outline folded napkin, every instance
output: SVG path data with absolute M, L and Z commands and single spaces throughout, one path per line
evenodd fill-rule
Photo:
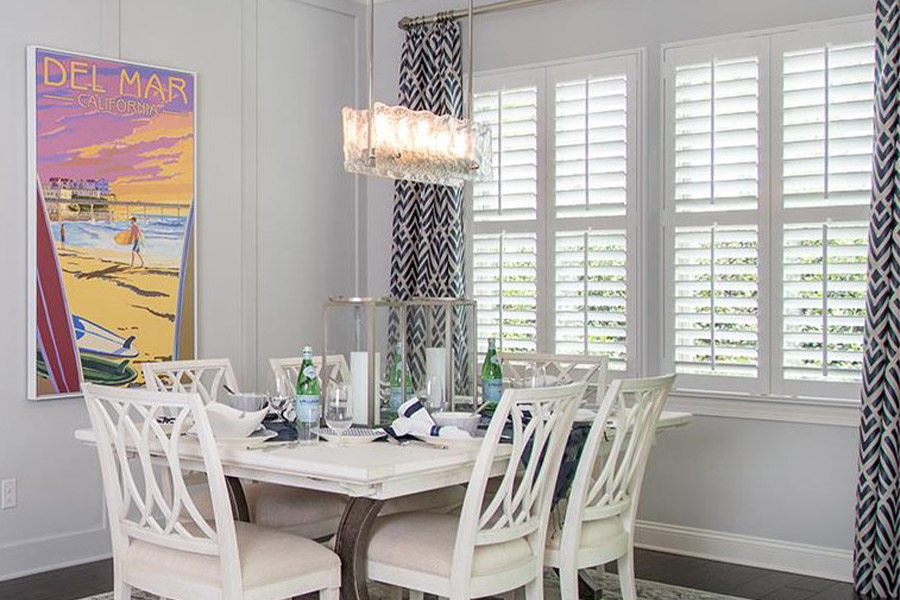
M 413 398 L 401 404 L 398 410 L 398 418 L 393 421 L 391 427 L 396 435 L 400 436 L 409 434 L 444 438 L 449 439 L 466 439 L 471 438 L 469 433 L 454 426 L 438 426 L 427 411 L 422 402 L 417 398 Z

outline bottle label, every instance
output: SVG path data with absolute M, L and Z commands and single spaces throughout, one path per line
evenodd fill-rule
M 314 379 L 318 377 L 318 371 L 317 367 L 313 365 L 309 365 L 303 369 L 304 376 L 310 379 Z
M 298 422 L 319 424 L 320 410 L 319 397 L 314 395 L 297 395 L 295 398 L 295 411 Z
M 501 379 L 483 379 L 482 382 L 483 402 L 491 404 L 495 404 L 498 403 L 502 395 L 503 387 L 503 383 Z

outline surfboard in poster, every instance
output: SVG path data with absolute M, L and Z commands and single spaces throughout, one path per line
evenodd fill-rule
M 196 353 L 196 322 L 195 263 L 196 142 L 195 75 L 190 72 L 32 46 L 28 53 L 29 169 L 29 399 L 43 399 L 76 395 L 83 381 L 120 386 L 142 385 L 142 362 L 192 358 Z

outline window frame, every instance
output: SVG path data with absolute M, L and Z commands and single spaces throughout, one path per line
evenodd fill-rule
M 639 48 L 558 61 L 552 61 L 474 73 L 474 93 L 533 85 L 537 88 L 537 212 L 534 220 L 476 222 L 474 216 L 472 187 L 468 185 L 466 219 L 466 281 L 468 291 L 473 289 L 473 248 L 475 234 L 535 233 L 537 237 L 537 271 L 536 352 L 555 352 L 555 248 L 557 232 L 586 230 L 601 225 L 601 230 L 617 228 L 626 232 L 626 282 L 628 293 L 626 304 L 626 369 L 614 372 L 633 377 L 644 371 L 645 358 L 639 341 L 644 333 L 636 326 L 644 307 L 641 267 L 646 259 L 639 225 L 642 217 L 646 186 L 644 179 L 646 156 L 644 135 L 646 63 L 644 50 Z M 554 204 L 555 192 L 556 162 L 553 155 L 555 146 L 554 87 L 559 82 L 586 77 L 625 74 L 628 100 L 627 122 L 626 215 L 557 218 Z
M 675 312 L 674 248 L 676 227 L 688 224 L 755 224 L 758 232 L 758 377 L 750 378 L 679 373 L 677 393 L 701 402 L 714 396 L 750 399 L 782 400 L 805 407 L 815 404 L 855 409 L 859 404 L 861 384 L 856 383 L 803 380 L 786 380 L 783 376 L 783 225 L 797 223 L 868 221 L 868 207 L 854 206 L 784 209 L 782 194 L 782 81 L 784 52 L 831 44 L 855 43 L 874 35 L 869 16 L 864 16 L 666 44 L 661 45 L 661 137 L 663 260 L 661 267 L 664 303 L 662 310 L 665 342 L 662 352 L 662 368 L 674 372 Z M 759 57 L 759 138 L 758 205 L 756 211 L 702 212 L 677 213 L 674 206 L 675 163 L 674 140 L 674 78 L 676 65 L 708 61 L 712 58 L 752 56 Z

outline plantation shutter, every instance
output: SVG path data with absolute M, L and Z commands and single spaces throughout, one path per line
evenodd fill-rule
M 475 94 L 473 115 L 476 121 L 490 125 L 492 132 L 493 156 L 493 175 L 492 180 L 473 184 L 473 215 L 475 230 L 472 247 L 472 265 L 473 297 L 477 301 L 478 343 L 480 353 L 486 351 L 488 338 L 496 338 L 500 348 L 508 352 L 534 352 L 536 348 L 537 324 L 537 240 L 536 225 L 538 194 L 538 88 L 532 84 L 491 90 Z M 506 231 L 511 223 L 516 231 Z
M 486 351 L 488 338 L 495 337 L 505 352 L 535 352 L 537 328 L 537 239 L 534 233 L 518 234 L 499 233 L 495 234 L 477 234 L 473 236 L 473 295 L 478 305 L 477 314 L 479 351 Z
M 837 33 L 838 40 L 789 48 L 781 54 L 781 145 L 783 240 L 781 291 L 781 376 L 787 382 L 827 381 L 831 389 L 842 389 L 834 384 L 858 384 L 861 380 L 865 303 L 867 240 L 866 220 L 871 196 L 874 89 L 874 47 L 871 41 L 852 41 L 861 37 Z
M 625 369 L 627 354 L 626 342 L 627 338 L 626 308 L 627 300 L 626 237 L 624 230 L 614 231 L 570 231 L 557 233 L 555 247 L 555 324 L 556 352 L 562 354 L 608 355 L 612 368 Z
M 759 147 L 759 66 L 757 57 L 742 58 L 676 66 L 674 80 L 674 205 L 677 212 L 752 210 L 757 209 L 759 181 L 758 165 Z
M 709 60 L 677 59 L 668 80 L 671 86 L 667 112 L 670 130 L 670 206 L 674 213 L 671 242 L 674 246 L 670 266 L 672 356 L 675 370 L 680 373 L 756 379 L 759 373 L 759 231 L 757 222 L 760 190 L 760 56 L 754 55 L 719 57 L 712 51 Z
M 786 226 L 784 236 L 783 297 L 783 366 L 785 379 L 817 380 L 847 382 L 861 381 L 865 302 L 867 225 L 863 222 L 853 223 L 798 224 Z
M 487 337 L 497 337 L 505 352 L 607 355 L 612 367 L 623 371 L 637 367 L 631 316 L 635 302 L 634 233 L 638 223 L 633 207 L 638 198 L 635 163 L 638 144 L 637 101 L 639 97 L 640 65 L 638 52 L 477 76 L 473 118 L 490 126 L 493 134 L 493 179 L 473 186 L 471 241 L 471 292 L 477 302 L 479 349 L 485 351 Z
M 589 78 L 558 83 L 555 87 L 555 202 L 557 218 L 622 215 L 626 214 L 627 194 L 627 77 L 623 74 L 611 77 Z
M 788 52 L 783 54 L 782 135 L 783 200 L 785 208 L 859 205 L 868 206 L 871 193 L 874 89 L 874 49 L 872 43 L 822 47 Z
M 758 360 L 758 283 L 757 279 L 758 267 L 757 230 L 755 226 L 713 226 L 680 228 L 675 239 L 674 268 L 674 308 L 675 364 L 679 372 L 747 377 L 756 377 Z
M 554 294 L 551 319 L 554 351 L 559 354 L 607 355 L 612 369 L 625 370 L 629 367 L 629 313 L 631 270 L 628 251 L 629 211 L 635 194 L 633 164 L 635 118 L 633 67 L 629 62 L 613 60 L 598 62 L 579 72 L 563 67 L 552 71 L 550 85 L 552 96 L 552 138 L 549 150 L 553 155 L 552 204 L 553 237 L 549 240 Z
M 476 94 L 474 100 L 474 120 L 491 126 L 493 150 L 493 176 L 490 182 L 476 182 L 473 187 L 474 217 L 476 221 L 503 221 L 535 219 L 537 210 L 537 89 L 532 86 Z

